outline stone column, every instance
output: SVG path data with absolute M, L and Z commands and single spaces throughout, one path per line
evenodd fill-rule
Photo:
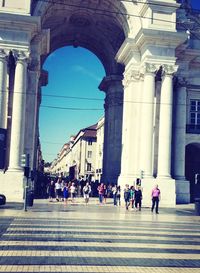
M 152 64 L 147 63 L 145 66 L 144 77 L 143 93 L 142 102 L 141 126 L 141 131 L 140 135 L 141 139 L 140 146 L 140 167 L 144 172 L 144 178 L 152 178 L 153 176 L 153 137 L 154 107 L 155 85 L 155 78 L 156 66 Z
M 176 90 L 176 102 L 175 123 L 174 144 L 174 178 L 180 180 L 185 180 L 185 141 L 186 121 L 186 81 L 183 79 L 179 78 L 178 83 Z
M 140 90 L 140 72 L 138 67 L 136 68 L 134 67 L 125 73 L 125 77 L 124 84 L 125 87 L 124 92 L 124 101 L 123 118 L 122 141 L 122 150 L 121 169 L 121 173 L 118 182 L 123 188 L 125 184 L 132 184 L 137 176 L 137 161 L 138 155 L 137 151 L 138 141 L 137 143 L 138 137 L 137 138 L 138 128 L 139 111 L 140 106 L 139 102 L 140 100 L 139 96 Z
M 10 157 L 9 166 L 9 170 L 12 171 L 22 170 L 21 166 L 21 154 L 23 153 L 24 143 L 24 135 L 25 113 L 26 92 L 27 80 L 27 58 L 23 52 L 18 52 L 16 58 L 17 58 L 16 62 L 15 79 L 14 85 L 13 104 L 12 118 L 11 133 Z
M 26 125 L 25 135 L 25 139 L 24 144 L 25 142 L 25 146 L 24 148 L 26 153 L 30 154 L 30 166 L 31 170 L 33 169 L 34 161 L 36 134 L 37 119 L 38 111 L 38 90 L 39 72 L 36 68 L 35 70 L 33 64 L 30 68 L 29 66 L 28 75 L 28 84 L 26 100 L 26 114 L 27 112 L 25 125 Z
M 158 170 L 157 177 L 160 178 L 171 178 L 171 162 L 172 128 L 172 114 L 173 92 L 173 74 L 176 70 L 176 67 L 172 65 L 163 65 L 163 70 L 164 74 L 163 76 L 161 89 L 160 108 L 159 131 L 159 138 L 158 161 Z
M 1 48 L 0 53 L 0 128 L 6 129 L 7 125 L 7 114 L 6 116 L 7 110 L 7 99 L 8 95 L 7 86 L 7 56 L 5 52 Z
M 116 183 L 121 169 L 121 151 L 122 123 L 123 101 L 123 90 L 122 81 L 123 77 L 119 75 L 112 75 L 104 78 L 99 87 L 99 89 L 106 93 L 105 104 L 105 116 L 104 133 L 103 164 L 103 168 L 102 181 L 106 183 Z

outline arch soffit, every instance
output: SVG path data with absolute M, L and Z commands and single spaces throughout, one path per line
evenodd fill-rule
M 200 142 L 191 142 L 186 145 L 186 149 L 200 149 Z
M 51 32 L 50 53 L 59 48 L 67 45 L 80 46 L 86 48 L 94 53 L 99 58 L 103 65 L 107 74 L 118 73 L 123 70 L 121 65 L 116 63 L 115 58 L 117 52 L 124 41 L 130 34 L 132 28 L 140 25 L 140 21 L 138 17 L 130 16 L 127 14 L 137 14 L 138 4 L 135 4 L 121 1 L 105 0 L 92 0 L 84 1 L 84 6 L 77 8 L 78 1 L 73 0 L 69 5 L 62 5 L 44 2 L 37 2 L 41 5 L 36 6 L 33 15 L 41 16 L 42 26 L 45 30 L 49 28 Z

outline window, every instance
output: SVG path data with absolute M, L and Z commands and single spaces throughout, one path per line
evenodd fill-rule
M 92 145 L 92 141 L 90 140 L 88 140 L 88 145 Z
M 91 171 L 92 167 L 92 164 L 91 163 L 87 163 L 87 171 Z
M 92 158 L 92 151 L 88 151 L 88 158 Z
M 200 125 L 200 100 L 191 100 L 190 103 L 190 124 L 195 125 Z

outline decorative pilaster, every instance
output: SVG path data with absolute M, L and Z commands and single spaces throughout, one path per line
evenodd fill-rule
M 27 57 L 25 53 L 23 52 L 17 52 L 16 57 L 15 81 L 14 83 L 13 106 L 12 116 L 11 137 L 10 154 L 9 169 L 10 171 L 15 170 L 21 170 L 20 162 L 21 158 L 21 154 L 23 153 L 24 143 L 24 138 L 25 116 L 25 106 L 26 98 L 27 76 Z
M 7 114 L 7 101 L 8 97 L 7 82 L 7 55 L 5 51 L 1 49 L 0 50 L 0 128 L 6 129 L 7 123 L 6 121 L 7 117 L 6 112 Z
M 171 65 L 163 65 L 163 70 L 164 74 L 163 77 L 161 90 L 160 107 L 159 131 L 159 138 L 158 161 L 158 170 L 157 177 L 160 178 L 171 178 L 171 159 L 172 125 L 172 114 L 173 92 L 173 75 L 176 71 L 177 70 L 177 66 Z
M 140 135 L 141 139 L 140 146 L 140 169 L 145 172 L 144 173 L 144 177 L 147 178 L 152 178 L 153 176 L 153 168 L 152 170 L 153 164 L 153 129 L 154 107 L 155 85 L 155 72 L 156 72 L 158 68 L 155 64 L 146 63 L 144 69 L 144 81 L 143 90 L 142 103 L 141 126 L 141 131 Z
M 178 83 L 176 87 L 176 110 L 175 114 L 174 143 L 174 178 L 180 180 L 185 180 L 185 139 L 186 121 L 186 87 L 187 83 L 185 79 L 183 78 L 178 78 Z
M 106 183 L 116 183 L 120 173 L 121 161 L 121 148 L 122 124 L 123 102 L 123 90 L 122 81 L 123 77 L 119 75 L 119 76 L 115 75 L 111 75 L 104 78 L 99 87 L 99 89 L 106 93 L 105 104 L 104 103 L 105 110 L 105 114 L 104 137 L 104 145 L 103 168 L 102 181 Z

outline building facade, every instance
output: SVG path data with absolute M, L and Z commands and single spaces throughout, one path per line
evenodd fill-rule
M 21 200 L 23 195 L 23 171 L 20 164 L 21 153 L 29 153 L 31 158 L 31 169 L 36 168 L 37 156 L 37 140 L 39 135 L 38 122 L 38 116 L 41 97 L 41 86 L 47 84 L 47 73 L 42 70 L 43 63 L 50 53 L 60 47 L 70 45 L 84 47 L 93 52 L 100 60 L 105 68 L 106 76 L 99 85 L 99 89 L 106 93 L 105 104 L 105 117 L 102 180 L 118 183 L 123 187 L 126 183 L 130 184 L 143 173 L 142 185 L 145 200 L 149 200 L 149 193 L 154 184 L 159 184 L 163 193 L 162 204 L 166 206 L 172 206 L 176 203 L 187 203 L 194 197 L 194 174 L 200 171 L 198 155 L 200 144 L 199 132 L 200 68 L 200 39 L 199 32 L 200 28 L 199 15 L 192 10 L 188 1 L 164 0 L 121 1 L 115 0 L 86 1 L 77 5 L 77 1 L 71 1 L 65 0 L 58 3 L 50 1 L 20 0 L 16 1 L 5 0 L 0 2 L 0 123 L 2 144 L 6 136 L 6 144 L 0 145 L 3 149 L 1 153 L 1 165 L 2 171 L 0 175 L 1 190 L 10 199 Z

